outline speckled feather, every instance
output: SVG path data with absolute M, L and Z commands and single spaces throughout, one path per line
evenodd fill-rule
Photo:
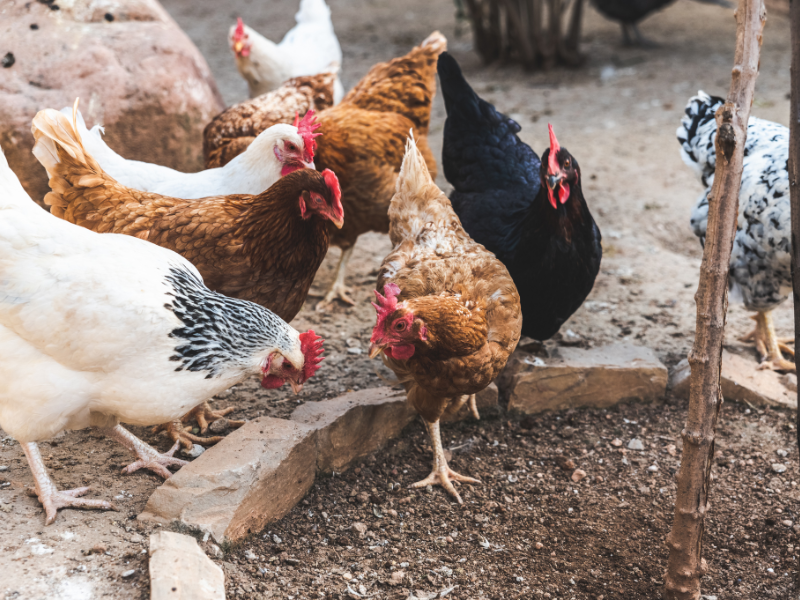
M 265 192 L 256 196 L 240 195 L 184 200 L 136 190 L 121 185 L 105 173 L 89 154 L 71 156 L 60 143 L 69 144 L 69 139 L 62 136 L 58 145 L 58 162 L 49 162 L 51 192 L 44 198 L 53 215 L 99 233 L 120 233 L 146 240 L 179 253 L 197 267 L 209 288 L 227 295 L 255 302 L 268 308 L 287 321 L 291 320 L 302 307 L 315 274 L 327 251 L 329 243 L 327 224 L 319 217 L 302 219 L 298 200 L 307 191 L 317 193 L 330 203 L 331 193 L 320 172 L 305 168 L 284 176 Z
M 459 405 L 461 396 L 476 393 L 486 387 L 499 373 L 519 340 L 522 322 L 519 297 L 510 275 L 501 262 L 467 235 L 445 194 L 432 182 L 422 153 L 410 142 L 389 211 L 390 237 L 395 249 L 384 259 L 378 278 L 378 291 L 391 281 L 401 288 L 399 300 L 404 301 L 428 325 L 428 345 L 406 361 L 384 358 L 387 364 L 404 384 L 410 401 L 425 419 L 432 422 Z M 466 355 L 461 348 L 478 348 Z
M 785 300 L 791 287 L 791 235 L 788 167 L 789 129 L 777 123 L 751 117 L 748 123 L 741 188 L 739 196 L 739 213 L 729 272 L 729 283 L 734 297 L 741 298 L 748 309 L 764 311 L 773 309 Z M 684 162 L 692 168 L 706 187 L 692 211 L 691 224 L 695 234 L 704 241 L 708 214 L 708 196 L 714 181 L 716 124 L 715 112 L 724 102 L 723 98 L 712 97 L 701 91 L 689 101 L 677 134 Z
M 338 175 L 342 191 L 342 202 L 346 216 L 343 228 L 338 230 L 331 229 L 331 243 L 346 249 L 354 245 L 359 235 L 369 231 L 387 232 L 390 228 L 387 213 L 403 158 L 406 135 L 412 128 L 431 173 L 436 176 L 436 162 L 427 144 L 427 138 L 431 107 L 436 88 L 436 66 L 438 55 L 446 49 L 446 38 L 435 31 L 421 44 L 402 57 L 375 65 L 355 87 L 345 96 L 340 104 L 322 111 L 317 116 L 322 136 L 316 139 L 318 146 L 314 164 L 319 170 L 329 168 Z M 263 121 L 253 129 L 253 135 L 259 133 L 259 127 L 268 127 L 275 122 Z M 235 149 L 241 152 L 246 148 L 246 138 L 240 138 Z M 229 160 L 235 156 L 232 145 L 224 159 Z

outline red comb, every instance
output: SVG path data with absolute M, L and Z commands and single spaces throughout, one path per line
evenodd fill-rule
M 560 170 L 560 166 L 557 159 L 557 155 L 560 150 L 560 146 L 554 132 L 552 125 L 548 123 L 550 142 L 550 151 L 548 161 L 549 172 L 552 174 L 557 174 Z
M 305 358 L 301 383 L 306 381 L 315 374 L 319 367 L 319 363 L 325 358 L 321 357 L 324 350 L 323 345 L 324 340 L 319 335 L 318 337 L 312 329 L 307 332 L 299 334 L 299 338 L 301 343 L 301 349 Z
M 245 35 L 244 24 L 240 16 L 237 19 L 237 24 L 236 28 L 234 32 L 234 39 L 238 41 Z
M 323 134 L 313 132 L 321 126 L 315 119 L 314 111 L 310 109 L 301 120 L 296 113 L 293 125 L 297 127 L 298 133 L 303 139 L 305 148 L 304 153 L 304 159 L 308 162 L 313 161 L 317 145 L 314 138 Z
M 329 169 L 325 169 L 322 174 L 324 180 L 334 197 L 334 207 L 343 214 L 343 208 L 341 204 L 341 190 L 338 178 L 337 177 L 334 172 Z
M 382 323 L 397 307 L 397 297 L 401 290 L 397 284 L 391 282 L 384 284 L 384 290 L 385 296 L 381 295 L 376 289 L 374 292 L 376 297 L 377 303 L 373 302 L 372 304 L 375 308 L 377 313 L 377 321 L 374 330 L 376 332 Z

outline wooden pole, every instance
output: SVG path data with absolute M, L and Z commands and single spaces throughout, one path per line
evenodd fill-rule
M 727 288 L 729 264 L 736 227 L 747 126 L 758 71 L 760 48 L 766 14 L 762 0 L 740 0 L 735 14 L 737 22 L 737 39 L 731 83 L 726 102 L 717 112 L 716 167 L 714 182 L 709 197 L 708 222 L 699 284 L 695 297 L 697 306 L 696 337 L 689 359 L 691 367 L 690 396 L 687 421 L 682 433 L 683 449 L 678 479 L 673 527 L 667 538 L 669 557 L 665 581 L 665 599 L 670 600 L 698 600 L 700 596 L 700 582 L 708 567 L 702 556 L 704 518 L 707 511 L 717 416 L 723 400 L 720 385 L 721 358 L 727 309 Z
M 792 267 L 795 340 L 799 338 L 800 330 L 800 255 L 800 188 L 798 184 L 800 176 L 800 1 L 790 2 L 791 46 L 792 55 L 791 62 L 790 138 L 789 158 L 788 163 L 790 187 L 791 222 Z M 798 394 L 798 410 L 796 414 L 796 431 L 798 450 L 800 450 L 800 388 Z M 800 572 L 796 574 L 795 597 L 800 599 Z

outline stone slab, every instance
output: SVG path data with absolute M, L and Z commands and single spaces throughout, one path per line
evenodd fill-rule
M 301 423 L 268 417 L 261 417 L 247 423 L 172 476 L 154 491 L 139 519 L 165 523 L 176 521 L 211 534 L 218 543 L 226 541 L 234 542 L 263 527 L 266 523 L 282 518 L 307 493 L 314 481 L 317 461 L 317 429 Z
M 222 569 L 207 557 L 194 538 L 177 533 L 161 531 L 150 535 L 150 552 L 149 565 L 151 592 L 150 600 L 225 600 L 225 578 Z
M 665 397 L 668 374 L 666 368 L 650 348 L 621 343 L 589 349 L 559 347 L 558 356 L 543 360 L 536 357 L 517 357 L 511 363 L 515 371 L 508 388 L 509 409 L 529 414 L 552 410 L 583 406 L 601 408 L 629 400 L 652 401 Z
M 797 393 L 791 389 L 795 380 L 770 370 L 759 370 L 755 358 L 744 356 L 723 350 L 721 381 L 723 399 L 758 406 L 776 406 L 797 409 Z M 683 359 L 670 373 L 669 388 L 676 397 L 688 399 L 690 392 L 690 367 L 687 359 Z
M 398 436 L 404 427 L 415 418 L 416 412 L 406 400 L 405 391 L 379 387 L 349 393 L 333 399 L 305 403 L 294 411 L 289 419 L 313 428 L 317 431 L 317 471 L 326 474 L 343 472 L 354 463 L 382 447 L 388 440 Z

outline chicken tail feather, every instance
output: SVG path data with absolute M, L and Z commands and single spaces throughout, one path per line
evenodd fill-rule
M 55 109 L 46 109 L 39 112 L 33 119 L 32 130 L 35 140 L 33 153 L 45 168 L 50 178 L 56 176 L 56 165 L 61 162 L 58 149 L 59 147 L 74 160 L 89 167 L 93 170 L 99 170 L 99 166 L 85 150 L 77 126 L 77 113 L 78 99 L 73 108 L 73 122 L 71 123 L 65 115 Z

